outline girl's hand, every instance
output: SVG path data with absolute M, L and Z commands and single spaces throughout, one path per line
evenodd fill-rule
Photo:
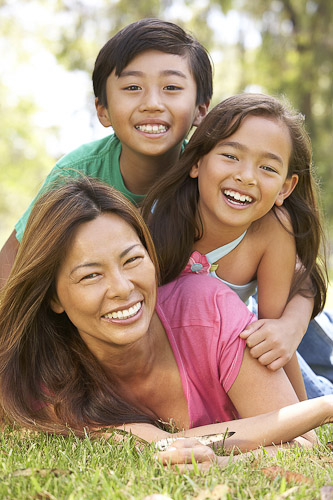
M 296 325 L 282 317 L 279 319 L 262 319 L 250 324 L 240 335 L 241 338 L 245 339 L 251 355 L 258 360 L 261 364 L 274 371 L 284 367 L 288 362 L 297 349 L 299 342 L 299 332 L 296 332 Z

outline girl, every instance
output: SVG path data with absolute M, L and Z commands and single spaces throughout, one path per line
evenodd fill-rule
M 295 354 L 296 349 L 304 333 L 304 311 L 298 310 L 299 294 L 314 298 L 313 316 L 322 310 L 326 296 L 327 277 L 325 264 L 319 265 L 318 256 L 322 235 L 315 185 L 311 172 L 311 144 L 303 126 L 303 118 L 275 98 L 259 94 L 240 94 L 227 99 L 215 107 L 193 135 L 180 160 L 148 194 L 143 212 L 150 226 L 161 266 L 162 283 L 167 283 L 182 272 L 207 273 L 224 281 L 245 301 L 258 289 L 258 318 L 282 318 L 271 331 L 264 321 L 258 322 L 256 331 L 250 330 L 243 335 L 251 349 L 251 354 L 273 370 L 284 366 L 300 398 L 306 397 Z M 294 296 L 293 316 L 301 323 L 300 332 L 295 337 L 282 327 L 291 313 L 285 304 Z M 298 262 L 295 274 L 296 254 Z

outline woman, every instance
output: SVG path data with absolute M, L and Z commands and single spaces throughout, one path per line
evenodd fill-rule
M 281 410 L 283 406 L 297 403 L 297 397 L 283 371 L 270 372 L 251 357 L 239 334 L 254 318 L 234 293 L 218 281 L 205 277 L 185 276 L 159 289 L 156 303 L 157 285 L 155 252 L 148 232 L 137 210 L 116 190 L 95 180 L 84 179 L 69 182 L 44 194 L 33 209 L 12 273 L 2 293 L 0 315 L 0 381 L 1 405 L 6 416 L 24 426 L 50 431 L 67 432 L 69 427 L 79 432 L 85 427 L 92 431 L 108 426 L 119 427 L 151 442 L 171 436 L 163 428 L 163 422 L 173 421 L 180 431 L 172 436 L 192 437 L 228 431 L 236 432 L 228 441 L 228 447 L 237 446 L 242 450 L 289 441 L 301 434 L 300 443 L 311 444 L 314 435 L 304 433 L 316 426 L 329 421 L 333 413 L 333 401 L 329 396 L 313 401 L 306 401 Z M 166 453 L 168 458 L 183 462 L 192 451 L 198 461 L 206 461 L 207 448 L 183 440 Z M 205 303 L 196 291 L 207 287 Z

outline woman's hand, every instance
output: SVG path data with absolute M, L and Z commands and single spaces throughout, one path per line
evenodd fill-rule
M 177 465 L 177 468 L 181 471 L 188 469 L 208 470 L 213 463 L 221 463 L 220 459 L 224 459 L 225 465 L 228 461 L 230 457 L 218 457 L 210 447 L 202 444 L 196 438 L 179 438 L 172 443 L 165 451 L 157 452 L 154 456 L 161 461 L 163 465 L 169 465 L 173 466 Z

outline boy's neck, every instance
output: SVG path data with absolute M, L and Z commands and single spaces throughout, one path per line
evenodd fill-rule
M 125 185 L 128 190 L 134 194 L 145 195 L 156 181 L 168 170 L 179 157 L 181 148 L 181 147 L 159 156 L 153 156 L 141 155 L 126 148 L 122 149 L 119 161 L 121 174 Z

